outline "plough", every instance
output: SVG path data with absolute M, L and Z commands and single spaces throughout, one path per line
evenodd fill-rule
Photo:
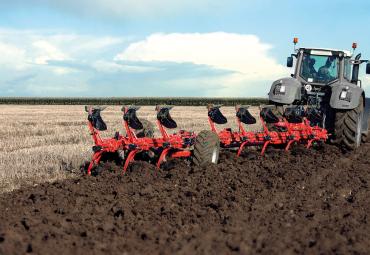
M 122 135 L 118 132 L 111 138 L 102 138 L 99 132 L 108 129 L 101 116 L 104 107 L 88 106 L 84 109 L 88 112 L 88 126 L 95 144 L 92 148 L 93 156 L 87 170 L 88 175 L 92 174 L 93 169 L 97 167 L 105 154 L 115 154 L 124 162 L 122 172 L 126 172 L 130 164 L 139 155 L 145 155 L 155 162 L 158 167 L 169 158 L 190 158 L 197 165 L 205 166 L 209 164 L 218 164 L 220 148 L 237 148 L 238 157 L 246 146 L 262 146 L 261 154 L 263 155 L 269 145 L 283 145 L 288 152 L 293 143 L 304 144 L 308 149 L 316 142 L 325 142 L 328 137 L 327 131 L 316 123 L 321 117 L 319 112 L 314 109 L 295 106 L 285 107 L 281 117 L 273 113 L 274 106 L 260 106 L 260 121 L 264 130 L 258 132 L 246 131 L 243 125 L 251 125 L 257 122 L 248 110 L 248 106 L 236 106 L 236 119 L 239 131 L 233 131 L 229 128 L 218 131 L 215 124 L 227 124 L 227 119 L 220 110 L 221 105 L 208 105 L 208 118 L 211 130 L 204 130 L 197 134 L 189 131 L 181 130 L 172 134 L 167 133 L 169 129 L 177 128 L 177 124 L 170 115 L 171 106 L 156 106 L 157 118 L 156 123 L 161 135 L 160 137 L 154 137 L 150 135 L 138 136 L 137 131 L 145 128 L 137 116 L 138 106 L 126 106 L 122 108 L 123 116 L 123 126 L 126 134 Z M 150 130 L 143 134 L 153 134 L 154 130 Z
M 218 131 L 215 124 L 227 124 L 227 119 L 220 110 L 221 105 L 208 105 L 208 118 L 211 130 L 217 134 L 220 140 L 221 147 L 226 148 L 238 148 L 237 156 L 239 157 L 245 146 L 262 146 L 261 154 L 263 155 L 269 145 L 284 145 L 287 152 L 294 143 L 301 144 L 305 144 L 307 148 L 311 147 L 313 143 L 317 143 L 325 142 L 328 137 L 327 130 L 318 126 L 316 121 L 321 117 L 316 109 L 312 108 L 305 109 L 300 106 L 285 106 L 281 117 L 277 116 L 274 112 L 275 106 L 264 106 L 260 107 L 260 121 L 264 130 L 258 132 L 246 131 L 244 125 L 251 125 L 257 122 L 248 110 L 249 106 L 244 106 L 238 105 L 235 107 L 236 111 L 236 120 L 239 131 L 233 131 L 229 128 Z
M 194 132 L 182 130 L 172 134 L 168 134 L 167 129 L 172 129 L 177 128 L 177 124 L 170 115 L 171 106 L 156 106 L 157 118 L 157 126 L 161 133 L 161 137 L 139 137 L 135 131 L 145 128 L 137 116 L 136 113 L 139 107 L 133 106 L 126 106 L 122 108 L 123 116 L 123 126 L 126 134 L 122 135 L 118 132 L 111 138 L 101 138 L 100 131 L 105 131 L 107 127 L 101 116 L 101 112 L 106 108 L 95 106 L 86 106 L 85 109 L 88 114 L 88 126 L 95 144 L 92 148 L 93 152 L 92 159 L 87 170 L 87 174 L 91 175 L 94 168 L 98 166 L 104 154 L 116 154 L 124 162 L 122 173 L 126 172 L 130 164 L 138 154 L 145 154 L 150 158 L 156 161 L 156 166 L 160 167 L 162 163 L 166 161 L 168 157 L 173 158 L 191 158 L 195 164 L 203 166 L 212 163 L 217 164 L 220 148 L 218 136 L 208 130 L 201 131 L 197 136 Z

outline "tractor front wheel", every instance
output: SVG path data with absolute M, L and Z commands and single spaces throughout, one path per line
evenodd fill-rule
M 197 136 L 195 141 L 193 157 L 193 161 L 195 165 L 200 166 L 206 166 L 210 164 L 216 164 L 218 163 L 220 148 L 220 143 L 219 138 L 217 134 L 211 131 L 206 130 L 202 130 Z
M 353 150 L 359 147 L 364 138 L 362 135 L 362 121 L 364 110 L 363 103 L 363 99 L 361 96 L 360 100 L 359 105 L 355 108 L 351 110 L 337 110 L 335 116 L 335 128 L 334 132 L 335 136 L 334 143 L 343 147 L 348 150 Z

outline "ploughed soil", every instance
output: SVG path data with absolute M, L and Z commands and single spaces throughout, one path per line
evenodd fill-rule
M 24 254 L 28 252 L 36 254 L 241 254 L 369 254 L 370 248 L 370 144 L 365 144 L 362 148 L 349 154 L 343 154 L 338 148 L 324 144 L 324 148 L 307 150 L 297 146 L 289 153 L 271 148 L 263 158 L 256 152 L 250 152 L 237 159 L 234 152 L 223 152 L 219 165 L 202 168 L 191 166 L 184 161 L 179 160 L 172 166 L 159 170 L 147 163 L 136 163 L 125 176 L 109 171 L 115 167 L 106 164 L 106 171 L 98 177 L 85 176 L 54 183 L 47 183 L 6 194 L 0 195 L 0 254 Z

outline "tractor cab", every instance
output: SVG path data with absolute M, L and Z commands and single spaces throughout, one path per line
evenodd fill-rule
M 325 85 L 340 80 L 346 80 L 354 84 L 358 83 L 359 66 L 363 63 L 368 63 L 366 67 L 366 73 L 370 75 L 370 63 L 366 60 L 361 60 L 361 54 L 356 55 L 353 59 L 355 51 L 357 47 L 357 43 L 352 43 L 352 51 L 346 50 L 319 48 L 304 48 L 294 49 L 294 54 L 287 58 L 287 67 L 293 67 L 294 59 L 296 57 L 295 73 L 291 76 L 304 82 L 321 85 Z M 298 44 L 298 38 L 294 38 L 294 45 Z
M 330 103 L 332 108 L 345 109 L 354 108 L 358 103 L 358 98 L 362 92 L 362 82 L 359 78 L 360 65 L 367 62 L 366 73 L 370 75 L 370 64 L 368 60 L 361 60 L 361 54 L 354 54 L 358 44 L 353 43 L 352 47 L 352 51 L 320 48 L 311 48 L 303 47 L 296 49 L 294 46 L 294 53 L 287 58 L 287 67 L 295 67 L 294 72 L 290 77 L 279 79 L 273 83 L 269 94 L 269 98 L 272 103 L 285 104 L 299 104 L 314 105 L 319 107 L 324 103 Z M 294 45 L 298 44 L 298 39 L 294 38 Z M 355 96 L 357 100 L 352 100 Z M 333 99 L 330 95 L 334 95 Z
M 348 73 L 351 69 L 350 63 L 351 53 L 346 51 L 342 51 L 327 49 L 319 49 L 301 48 L 296 55 L 297 61 L 296 69 L 293 77 L 300 79 L 304 82 L 306 82 L 309 84 L 326 85 L 339 79 L 342 73 L 349 81 L 352 74 Z M 346 64 L 342 66 L 341 64 L 342 60 Z
M 291 76 L 307 84 L 320 85 L 327 85 L 339 81 L 347 81 L 357 85 L 357 83 L 362 82 L 358 79 L 359 73 L 359 66 L 363 63 L 368 61 L 366 60 L 361 60 L 361 54 L 356 55 L 356 57 L 352 58 L 353 54 L 352 51 L 331 49 L 311 48 L 299 48 L 296 54 L 292 54 L 287 60 L 287 66 L 292 68 L 294 60 L 293 57 L 296 57 L 295 73 Z M 370 64 L 367 64 L 366 73 L 370 74 Z

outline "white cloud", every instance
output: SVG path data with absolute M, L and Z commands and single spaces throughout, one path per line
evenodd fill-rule
M 100 54 L 106 53 L 106 50 L 111 47 L 123 44 L 126 40 L 124 38 L 107 36 L 96 37 L 96 36 L 61 33 L 63 32 L 38 31 L 16 30 L 2 29 L 0 28 L 0 52 L 1 56 L 0 61 L 0 65 L 7 63 L 14 67 L 18 66 L 23 68 L 27 67 L 31 68 L 30 64 L 47 65 L 49 61 L 60 61 L 78 59 L 82 58 L 86 60 L 91 56 L 93 58 Z
M 272 48 L 270 45 L 263 43 L 254 35 L 230 34 L 231 33 L 216 32 L 218 33 L 194 34 L 155 34 L 140 42 L 133 43 L 120 54 L 116 56 L 115 60 L 142 61 L 168 61 L 180 63 L 187 62 L 202 65 L 207 65 L 215 68 L 237 72 L 251 79 L 269 78 L 286 72 L 286 68 L 276 62 L 273 58 L 268 55 L 268 50 Z
M 4 29 L 0 28 L 0 95 L 6 93 L 16 93 L 15 86 L 22 85 L 24 90 L 18 93 L 45 94 L 49 92 L 54 95 L 57 93 L 79 92 L 87 88 L 77 84 L 86 84 L 89 74 L 86 73 L 81 76 L 78 64 L 85 63 L 90 66 L 101 57 L 110 53 L 113 59 L 114 53 L 108 52 L 113 48 L 124 43 L 124 38 L 105 36 L 98 37 L 87 35 L 82 35 L 60 32 Z M 73 63 L 69 65 L 62 65 L 67 62 Z
M 48 63 L 48 61 L 53 60 L 61 61 L 62 60 L 66 60 L 70 58 L 57 47 L 49 42 L 45 40 L 38 40 L 34 42 L 33 41 L 32 45 L 38 52 L 35 57 L 34 62 L 37 64 L 42 64 L 44 65 Z
M 110 96 L 114 95 L 137 96 L 145 95 L 160 96 L 265 96 L 271 81 L 287 74 L 286 69 L 275 61 L 269 54 L 271 46 L 260 41 L 258 37 L 251 35 L 231 34 L 222 32 L 201 34 L 156 34 L 149 36 L 144 40 L 129 44 L 125 38 L 104 36 L 100 37 L 67 33 L 46 31 L 5 30 L 0 28 L 0 95 L 71 95 Z M 119 55 L 119 49 L 124 49 Z
M 256 85 L 256 82 L 267 82 L 264 89 L 268 90 L 269 82 L 287 74 L 289 72 L 287 68 L 277 63 L 277 61 L 269 55 L 269 51 L 272 47 L 271 45 L 261 42 L 257 36 L 253 35 L 233 34 L 221 32 L 214 33 L 195 34 L 155 34 L 148 37 L 145 40 L 133 43 L 121 53 L 115 57 L 116 60 L 137 61 L 147 62 L 156 61 L 167 61 L 179 63 L 188 62 L 199 65 L 206 65 L 216 69 L 232 71 L 233 73 L 218 77 L 219 82 L 208 80 L 208 85 L 223 83 L 222 87 L 215 88 L 212 93 L 219 95 L 240 95 L 239 89 L 248 88 L 248 84 Z M 207 84 L 206 80 L 203 84 Z
M 142 66 L 123 64 L 118 63 L 111 61 L 99 60 L 92 63 L 92 67 L 96 69 L 98 71 L 109 73 L 126 72 L 135 73 L 139 73 L 152 72 L 161 71 L 162 69 L 158 67 Z
M 25 55 L 26 53 L 24 49 L 18 47 L 11 44 L 5 43 L 0 40 L 0 66 L 7 67 L 11 67 L 17 70 L 22 69 L 24 69 L 26 64 L 25 61 Z

